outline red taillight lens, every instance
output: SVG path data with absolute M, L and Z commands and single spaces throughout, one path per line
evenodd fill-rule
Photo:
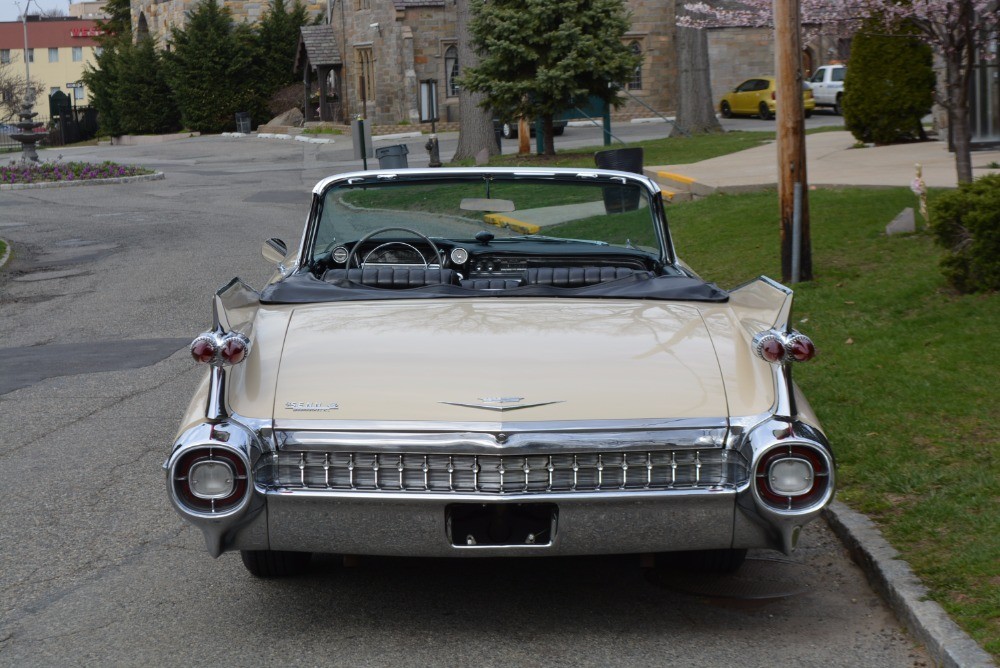
M 778 363 L 784 360 L 786 353 L 786 349 L 784 344 L 778 334 L 774 332 L 764 332 L 756 336 L 753 343 L 754 351 L 760 358 L 770 363 Z
M 190 347 L 191 356 L 196 362 L 211 364 L 215 366 L 234 365 L 243 362 L 249 353 L 250 349 L 250 341 L 246 336 L 238 332 L 231 332 L 223 336 L 214 332 L 205 332 L 194 339 Z
M 816 350 L 812 341 L 807 336 L 797 333 L 790 337 L 787 343 L 788 353 L 792 360 L 799 362 L 810 361 L 816 354 Z
M 192 357 L 196 362 L 210 364 L 215 360 L 218 349 L 214 337 L 209 334 L 204 334 L 195 338 L 192 342 L 190 349 Z
M 771 95 L 771 99 L 774 100 L 776 100 L 776 91 L 772 91 Z
M 241 334 L 235 333 L 226 336 L 222 341 L 219 348 L 219 354 L 223 361 L 228 364 L 239 364 L 245 359 L 249 346 L 249 342 L 247 338 Z
M 752 341 L 752 349 L 756 355 L 768 363 L 775 364 L 790 362 L 802 362 L 810 360 L 816 355 L 816 349 L 810 338 L 796 331 L 792 331 L 786 334 L 775 330 L 768 330 L 757 334 Z
M 810 506 L 821 500 L 828 490 L 830 483 L 830 469 L 826 459 L 813 447 L 794 445 L 777 447 L 764 455 L 758 463 L 755 472 L 755 484 L 758 495 L 764 502 L 781 510 L 796 510 Z M 802 476 L 800 485 L 794 482 L 795 476 Z

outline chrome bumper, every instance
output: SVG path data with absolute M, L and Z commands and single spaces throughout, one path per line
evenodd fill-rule
M 268 545 L 254 546 L 259 549 L 397 556 L 456 557 L 571 555 L 650 552 L 699 549 L 726 548 L 732 545 L 736 495 L 733 490 L 699 491 L 579 495 L 518 495 L 493 498 L 452 496 L 399 496 L 351 494 L 335 495 L 305 491 L 266 493 Z M 450 520 L 453 506 L 517 506 L 526 504 L 550 506 L 554 509 L 550 535 L 542 533 L 534 543 L 494 545 L 469 544 L 466 537 Z

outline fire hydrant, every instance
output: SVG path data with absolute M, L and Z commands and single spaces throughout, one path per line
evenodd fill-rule
M 440 160 L 438 139 L 436 134 L 431 134 L 424 148 L 429 152 L 429 167 L 441 167 L 442 165 Z

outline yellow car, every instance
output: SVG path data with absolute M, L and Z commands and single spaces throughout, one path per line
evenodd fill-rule
M 773 118 L 776 110 L 776 85 L 774 77 L 759 77 L 746 80 L 731 92 L 724 95 L 719 105 L 721 115 L 725 118 L 729 118 L 735 115 L 757 115 L 766 120 Z M 806 118 L 810 117 L 816 106 L 811 87 L 804 82 L 803 88 L 804 114 Z

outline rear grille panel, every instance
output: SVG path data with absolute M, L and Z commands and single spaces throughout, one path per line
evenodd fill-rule
M 749 480 L 748 463 L 738 452 L 721 448 L 649 451 L 557 453 L 553 454 L 430 454 L 406 452 L 352 452 L 285 449 L 273 454 L 270 461 L 263 458 L 256 471 L 256 482 L 266 488 L 372 492 L 504 494 L 598 492 L 687 489 L 731 488 Z

